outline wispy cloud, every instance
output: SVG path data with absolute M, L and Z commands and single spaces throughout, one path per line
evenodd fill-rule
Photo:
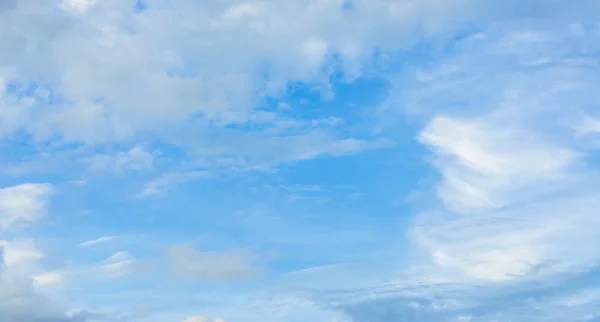
M 73 180 L 72 179 L 71 184 L 79 186 L 84 185 L 87 183 L 85 180 L 78 179 L 80 180 Z
M 509 124 L 495 125 L 488 118 L 470 123 L 458 120 L 435 119 L 422 134 L 422 140 L 437 151 L 434 163 L 441 173 L 443 179 L 438 188 L 438 195 L 444 210 L 421 216 L 414 233 L 417 242 L 430 252 L 433 261 L 445 270 L 457 270 L 470 277 L 493 280 L 506 280 L 531 273 L 540 265 L 552 260 L 568 265 L 583 259 L 574 259 L 571 249 L 585 247 L 588 261 L 600 254 L 592 251 L 587 245 L 596 237 L 594 232 L 600 223 L 593 214 L 599 205 L 592 196 L 598 188 L 590 184 L 589 177 L 595 175 L 577 166 L 577 153 L 542 139 L 533 139 L 533 135 L 524 129 L 516 131 Z M 576 231 L 582 238 L 570 238 Z
M 99 267 L 101 271 L 106 277 L 111 278 L 117 278 L 122 277 L 130 273 L 131 266 L 135 261 L 131 255 L 127 252 L 122 251 L 114 254 L 109 257 L 102 262 Z
M 600 188 L 597 183 L 598 174 L 590 160 L 594 152 L 579 143 L 579 131 L 571 126 L 572 116 L 588 112 L 597 95 L 588 92 L 598 81 L 589 65 L 585 64 L 588 40 L 597 38 L 597 32 L 591 31 L 585 36 L 590 38 L 576 46 L 572 29 L 553 30 L 551 38 L 548 30 L 513 31 L 511 27 L 502 27 L 482 37 L 471 38 L 458 42 L 456 54 L 427 71 L 428 77 L 415 71 L 413 82 L 406 83 L 411 90 L 397 88 L 405 94 L 397 96 L 396 103 L 428 120 L 417 138 L 431 152 L 428 160 L 440 179 L 434 182 L 432 195 L 423 198 L 410 233 L 413 250 L 408 275 L 369 291 L 375 298 L 345 301 L 352 303 L 342 307 L 354 321 L 443 320 L 462 321 L 595 320 L 597 315 L 591 307 L 598 304 L 594 296 L 584 296 L 582 301 L 564 299 L 578 299 L 585 284 L 597 282 L 597 263 L 600 253 L 592 246 L 599 237 L 600 221 L 595 214 L 600 206 L 595 197 Z M 578 277 L 587 282 L 573 283 Z
M 537 67 L 527 75 L 513 76 L 516 71 L 489 68 L 489 77 L 479 77 L 480 82 L 488 78 L 499 84 L 499 77 L 513 80 L 496 89 L 501 94 L 486 98 L 473 91 L 466 96 L 490 107 L 482 113 L 471 111 L 467 117 L 436 116 L 420 134 L 420 141 L 433 151 L 432 163 L 442 177 L 436 189 L 440 207 L 418 217 L 413 235 L 417 244 L 427 252 L 433 263 L 446 272 L 454 271 L 472 278 L 501 281 L 529 275 L 548 262 L 554 262 L 554 266 L 543 269 L 551 271 L 582 268 L 598 259 L 600 254 L 588 246 L 599 236 L 595 233 L 600 223 L 593 214 L 599 206 L 593 196 L 600 188 L 595 182 L 596 172 L 585 163 L 587 155 L 576 142 L 575 133 L 563 125 L 561 119 L 569 116 L 560 103 L 589 87 L 581 82 L 587 74 L 580 67 L 564 62 Z M 469 70 L 474 70 L 479 56 L 502 45 L 526 69 L 530 61 L 543 57 L 558 62 L 561 55 L 579 56 L 581 52 L 562 53 L 554 47 L 570 41 L 568 29 L 565 35 L 554 35 L 552 41 L 545 37 L 546 31 L 532 32 L 527 35 L 545 35 L 535 37 L 512 34 L 507 37 L 472 45 L 466 57 L 458 57 L 460 75 L 435 81 L 440 84 L 470 86 Z M 570 109 L 585 111 L 587 103 L 583 99 Z M 501 52 L 485 59 L 499 59 L 508 53 Z M 443 90 L 441 98 L 450 93 Z
M 167 259 L 177 275 L 187 278 L 204 281 L 213 282 L 223 282 L 243 280 L 257 275 L 260 271 L 259 267 L 255 263 L 255 256 L 251 250 L 234 250 L 218 252 L 201 252 L 194 249 L 192 245 L 188 244 L 172 245 L 167 249 L 165 254 Z
M 118 236 L 104 236 L 99 238 L 82 242 L 77 246 L 82 247 L 87 247 L 93 245 L 110 241 L 114 239 L 118 238 Z
M 169 172 L 161 175 L 157 178 L 150 181 L 145 184 L 140 192 L 135 196 L 138 198 L 145 198 L 158 195 L 165 195 L 172 186 L 186 183 L 208 175 L 208 172 L 204 171 L 190 171 L 188 172 Z

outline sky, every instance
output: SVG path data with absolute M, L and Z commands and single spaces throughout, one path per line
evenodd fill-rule
M 0 320 L 6 322 L 465 322 L 600 321 L 600 108 L 600 0 L 419 0 L 2 0 L 0 6 Z

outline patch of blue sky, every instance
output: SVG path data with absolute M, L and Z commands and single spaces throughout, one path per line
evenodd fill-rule
M 140 13 L 138 12 L 142 12 L 147 9 L 148 5 L 145 0 L 137 0 L 135 3 L 134 7 L 134 11 Z

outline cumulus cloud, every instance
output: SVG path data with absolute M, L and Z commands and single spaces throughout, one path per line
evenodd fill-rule
M 0 245 L 3 250 L 3 263 L 8 267 L 15 267 L 20 264 L 26 264 L 37 261 L 45 256 L 35 245 L 34 241 L 31 239 L 19 239 L 11 242 L 5 241 L 0 241 Z M 21 268 L 20 271 L 24 271 Z
M 67 322 L 86 321 L 77 317 L 69 316 L 61 305 L 50 300 L 36 291 L 32 284 L 32 280 L 27 276 L 23 276 L 22 272 L 15 268 L 15 261 L 29 260 L 33 256 L 16 255 L 10 248 L 8 249 L 10 263 L 5 263 L 2 259 L 2 250 L 0 247 L 0 315 L 5 322 L 13 322 L 28 321 L 35 322 L 49 321 L 56 322 Z M 2 248 L 7 249 L 2 244 Z
M 365 60 L 383 46 L 391 50 L 404 47 L 410 43 L 393 44 L 389 39 L 397 39 L 396 32 L 388 32 L 393 25 L 397 29 L 423 22 L 435 24 L 446 19 L 441 13 L 444 9 L 433 2 L 417 10 L 423 21 L 408 16 L 398 17 L 398 8 L 384 0 L 364 6 L 366 10 L 346 10 L 341 1 L 304 3 L 296 1 L 283 5 L 269 2 L 199 3 L 179 1 L 167 6 L 160 1 L 145 1 L 145 10 L 134 12 L 135 1 L 117 1 L 63 0 L 59 7 L 74 15 L 59 15 L 54 4 L 39 5 L 34 1 L 20 1 L 4 12 L 9 19 L 29 21 L 33 11 L 49 19 L 37 19 L 38 24 L 21 24 L 24 34 L 13 34 L 8 26 L 0 39 L 25 42 L 45 53 L 41 58 L 32 53 L 20 55 L 22 48 L 14 45 L 12 55 L 0 56 L 0 66 L 11 66 L 2 76 L 10 86 L 4 96 L 4 113 L 0 113 L 0 127 L 7 136 L 23 129 L 38 142 L 62 138 L 64 142 L 81 142 L 93 144 L 130 142 L 137 137 L 152 138 L 178 135 L 176 139 L 192 157 L 215 166 L 249 170 L 269 170 L 278 165 L 320 157 L 354 154 L 363 150 L 389 147 L 394 144 L 388 140 L 356 139 L 319 126 L 304 127 L 300 118 L 282 118 L 282 112 L 265 113 L 263 100 L 268 97 L 281 98 L 289 84 L 300 82 L 317 85 L 328 90 L 330 79 L 336 68 L 328 65 L 338 64 L 346 73 L 359 75 L 366 66 Z M 116 155 L 98 154 L 85 159 L 91 169 L 114 171 L 151 169 L 151 157 L 137 148 Z M 377 33 L 381 39 L 351 31 L 354 27 Z M 248 131 L 222 130 L 230 125 L 248 127 Z M 266 131 L 261 129 L 284 126 L 286 130 Z M 208 24 L 197 24 L 197 17 L 202 17 Z M 33 84 L 38 87 L 33 93 L 27 89 Z M 456 1 L 457 6 L 468 6 L 461 1 Z M 256 39 L 248 45 L 243 39 Z M 195 35 L 192 42 L 187 34 Z
M 44 268 L 42 261 L 46 259 L 46 255 L 41 251 L 33 239 L 17 239 L 9 241 L 0 239 L 0 248 L 3 254 L 3 264 L 5 268 L 14 275 L 24 279 L 32 279 L 34 286 L 47 286 L 56 284 L 62 281 L 64 275 L 59 271 L 49 271 Z
M 39 219 L 45 214 L 48 200 L 54 190 L 51 184 L 23 184 L 17 186 L 0 188 L 0 229 L 5 230 L 11 226 L 18 224 L 25 224 L 33 222 Z
M 344 9 L 344 1 L 294 1 L 283 4 L 272 2 L 242 2 L 234 3 L 177 1 L 168 6 L 160 1 L 146 1 L 145 10 L 138 12 L 133 11 L 134 1 L 63 0 L 60 7 L 79 16 L 59 15 L 52 3 L 40 5 L 34 0 L 18 2 L 4 13 L 7 21 L 28 21 L 33 12 L 48 18 L 22 24 L 23 34 L 13 33 L 10 28 L 3 28 L 2 41 L 36 46 L 38 54 L 24 51 L 27 46 L 12 46 L 13 50 L 0 57 L 0 65 L 12 67 L 13 72 L 2 75 L 10 82 L 25 86 L 34 82 L 47 84 L 46 92 L 60 94 L 65 100 L 52 100 L 52 108 L 43 108 L 48 102 L 48 94 L 25 95 L 31 103 L 29 108 L 15 110 L 20 121 L 14 122 L 13 129 L 25 129 L 41 141 L 58 134 L 67 140 L 93 143 L 128 140 L 139 133 L 162 132 L 166 125 L 183 123 L 191 116 L 199 115 L 213 124 L 244 124 L 253 117 L 255 108 L 265 96 L 281 96 L 290 82 L 327 83 L 335 68 L 326 68 L 326 64 L 333 64 L 332 55 L 336 54 L 341 68 L 348 74 L 359 74 L 366 66 L 364 62 L 378 49 L 393 51 L 411 44 L 410 30 L 417 25 L 427 25 L 431 34 L 441 33 L 435 26 L 453 19 L 466 19 L 473 11 L 471 1 L 457 0 L 441 5 L 434 1 L 413 5 L 380 0 L 354 4 L 355 10 Z M 398 29 L 406 34 L 405 41 L 398 41 Z M 15 98 L 15 104 L 24 104 L 24 100 Z M 197 23 L 200 16 L 206 24 Z M 243 39 L 256 39 L 249 44 Z M 10 97 L 23 97 L 11 92 Z
M 175 1 L 168 5 L 158 0 L 145 1 L 144 10 L 133 10 L 136 1 L 62 0 L 58 6 L 75 15 L 59 13 L 55 2 L 41 3 L 35 0 L 26 0 L 4 7 L 0 38 L 11 50 L 0 54 L 0 64 L 5 82 L 16 85 L 4 95 L 20 108 L 2 107 L 7 113 L 0 113 L 3 131 L 25 130 L 39 140 L 47 140 L 58 134 L 68 141 L 92 143 L 127 141 L 141 134 L 162 133 L 173 125 L 185 123 L 192 117 L 199 117 L 213 125 L 245 124 L 255 116 L 263 97 L 280 97 L 290 83 L 299 82 L 320 84 L 329 89 L 330 77 L 340 70 L 353 79 L 372 65 L 369 59 L 375 57 L 377 52 L 394 53 L 415 43 L 414 31 L 419 28 L 428 38 L 445 37 L 461 26 L 485 17 L 501 16 L 520 12 L 529 13 L 514 2 L 501 7 L 491 1 L 456 0 L 415 2 L 395 0 L 352 1 L 351 7 L 347 1 L 229 2 L 211 2 Z M 545 14 L 551 5 L 535 0 L 535 7 Z M 579 4 L 591 12 L 598 7 L 592 0 Z M 33 83 L 42 85 L 32 94 L 25 89 Z M 19 32 L 9 26 L 16 21 L 20 24 Z M 569 12 L 572 8 L 552 3 Z
M 198 252 L 191 244 L 182 244 L 172 246 L 167 249 L 165 254 L 176 274 L 183 277 L 197 280 L 213 282 L 223 282 L 242 280 L 257 275 L 260 271 L 255 262 L 255 255 L 249 250 L 236 250 L 217 252 Z

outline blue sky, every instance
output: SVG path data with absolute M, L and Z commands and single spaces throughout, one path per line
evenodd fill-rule
M 599 180 L 600 114 L 600 26 L 598 1 L 376 0 L 199 1 L 183 0 L 9 0 L 0 3 L 0 242 L 3 256 L 0 268 L 0 320 L 9 322 L 68 321 L 214 322 L 589 321 L 600 321 L 600 253 Z

